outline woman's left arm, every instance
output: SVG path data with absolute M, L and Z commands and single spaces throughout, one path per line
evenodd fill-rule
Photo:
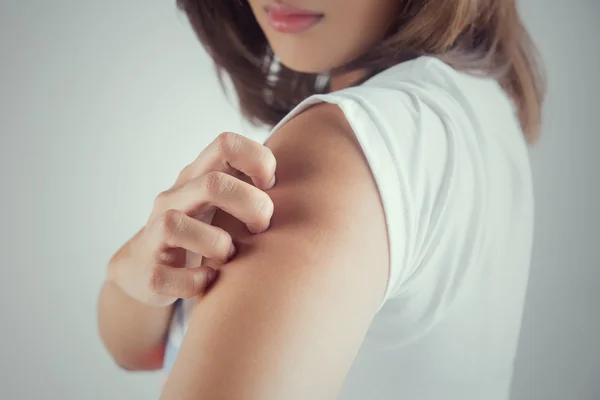
M 232 234 L 238 250 L 237 257 L 221 269 L 217 283 L 196 306 L 176 362 L 162 394 L 162 400 L 238 399 L 253 400 L 335 399 L 339 392 L 374 315 L 382 301 L 388 276 L 388 246 L 384 214 L 376 185 L 364 156 L 341 110 L 334 105 L 320 104 L 305 111 L 280 128 L 268 143 L 278 162 L 276 187 L 268 193 L 276 206 L 270 229 L 261 235 L 250 235 L 241 223 L 222 213 L 217 215 L 214 222 Z

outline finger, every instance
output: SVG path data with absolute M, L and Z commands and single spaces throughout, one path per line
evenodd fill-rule
M 194 162 L 187 167 L 177 183 L 181 185 L 186 181 L 192 180 L 212 171 L 228 173 L 237 170 L 251 178 L 254 185 L 263 190 L 267 190 L 273 187 L 275 183 L 276 160 L 271 150 L 267 147 L 255 141 L 235 133 L 225 132 L 217 137 L 198 157 Z
M 261 233 L 268 229 L 272 215 L 273 215 L 274 205 L 269 195 L 263 191 L 239 179 L 223 173 L 211 172 L 197 180 L 189 183 L 188 187 L 193 191 L 200 187 L 200 191 L 205 195 L 211 205 L 226 212 L 245 224 L 250 232 L 255 233 Z
M 166 205 L 163 209 L 175 209 L 192 216 L 204 211 L 209 207 L 215 207 L 223 210 L 245 224 L 252 233 L 264 232 L 269 226 L 273 210 L 273 203 L 268 194 L 250 184 L 225 173 L 213 171 L 199 178 L 186 183 L 183 187 L 164 192 L 160 200 Z
M 163 296 L 182 298 L 191 298 L 204 293 L 209 290 L 212 284 L 217 279 L 217 271 L 209 267 L 205 266 L 193 268 L 176 268 L 158 264 L 153 270 L 150 283 L 152 291 L 157 294 Z
M 235 250 L 231 236 L 224 230 L 197 220 L 178 210 L 168 210 L 164 215 L 157 227 L 160 231 L 158 236 L 160 239 L 160 247 L 165 246 L 169 248 L 181 248 L 202 256 L 206 258 L 212 259 L 223 263 L 229 260 L 234 254 Z
M 271 150 L 267 147 L 255 141 L 234 133 L 224 132 L 215 140 L 217 152 L 227 164 L 251 178 L 255 186 L 263 190 L 267 190 L 273 187 L 275 183 L 276 160 Z

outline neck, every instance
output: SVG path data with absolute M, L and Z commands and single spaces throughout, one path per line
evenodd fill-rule
M 351 71 L 331 76 L 329 83 L 329 87 L 332 92 L 344 89 L 353 85 L 359 82 L 363 79 L 367 77 L 368 71 L 364 69 L 359 70 Z

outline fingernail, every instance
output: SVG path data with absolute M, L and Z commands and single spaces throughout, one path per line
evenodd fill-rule
M 276 178 L 274 174 L 269 184 L 267 189 L 271 189 L 275 186 L 276 180 Z
M 233 244 L 230 249 L 229 255 L 229 259 L 233 258 L 234 254 L 235 256 L 236 251 L 236 248 Z

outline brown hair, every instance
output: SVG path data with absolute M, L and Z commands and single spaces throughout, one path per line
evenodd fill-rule
M 496 79 L 516 104 L 521 125 L 529 142 L 533 142 L 538 138 L 541 121 L 541 110 L 544 93 L 544 81 L 536 48 L 521 20 L 514 0 L 397 0 L 404 3 L 394 27 L 386 39 L 359 58 L 340 68 L 337 72 L 363 68 L 375 73 L 406 59 L 407 54 L 435 56 L 457 69 L 464 71 L 478 71 Z M 214 62 L 222 82 L 225 73 L 229 76 L 237 94 L 242 113 L 251 122 L 275 125 L 295 106 L 310 95 L 328 90 L 326 85 L 319 85 L 321 75 L 295 72 L 280 64 L 274 71 L 274 55 L 246 0 L 177 0 L 178 7 L 186 13 L 197 35 Z

